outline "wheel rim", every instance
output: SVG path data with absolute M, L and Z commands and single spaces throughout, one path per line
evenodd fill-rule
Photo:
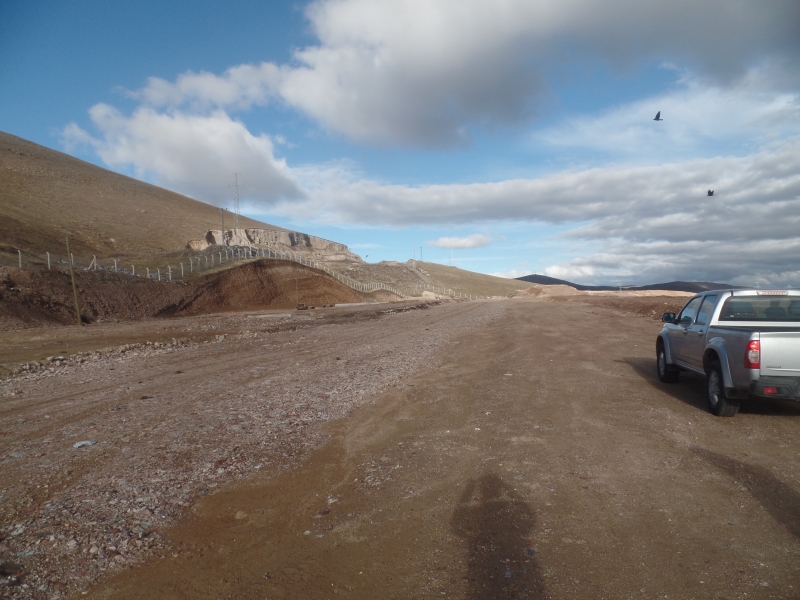
M 721 394 L 721 390 L 719 377 L 716 371 L 712 371 L 709 375 L 708 382 L 708 390 L 709 400 L 712 406 L 716 406 L 719 402 Z
M 666 361 L 664 353 L 662 349 L 658 354 L 658 358 L 657 363 L 659 374 L 663 377 L 666 372 Z

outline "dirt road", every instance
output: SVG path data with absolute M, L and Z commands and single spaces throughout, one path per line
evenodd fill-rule
M 6 397 L 2 417 L 5 552 L 25 569 L 17 586 L 4 588 L 15 597 L 52 597 L 63 591 L 90 598 L 765 598 L 800 598 L 800 466 L 796 441 L 800 428 L 799 408 L 748 405 L 733 419 L 714 418 L 704 408 L 700 378 L 686 377 L 674 387 L 658 384 L 653 372 L 653 342 L 659 323 L 597 302 L 518 300 L 454 304 L 379 316 L 371 313 L 346 324 L 319 322 L 298 331 L 247 331 L 219 342 L 153 351 L 153 355 L 103 359 L 53 377 L 36 376 L 1 384 Z M 93 423 L 97 445 L 73 451 L 72 442 L 91 435 Z

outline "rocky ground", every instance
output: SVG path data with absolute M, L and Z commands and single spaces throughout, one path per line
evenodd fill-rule
M 16 597 L 55 597 L 83 588 L 100 578 L 106 570 L 171 551 L 161 538 L 163 528 L 175 522 L 195 500 L 226 483 L 265 470 L 276 473 L 301 459 L 324 440 L 321 424 L 343 416 L 387 385 L 399 385 L 402 377 L 424 366 L 440 343 L 457 332 L 500 315 L 501 307 L 468 308 L 454 304 L 438 314 L 436 328 L 407 327 L 417 311 L 428 311 L 428 304 L 383 305 L 380 310 L 335 312 L 331 319 L 315 316 L 230 315 L 212 328 L 231 331 L 197 343 L 191 339 L 128 344 L 113 349 L 49 357 L 46 366 L 22 366 L 21 374 L 0 383 L 0 432 L 2 541 L 0 551 L 6 582 L 3 592 Z M 202 318 L 182 320 L 186 335 L 202 334 L 209 327 Z
M 329 598 L 335 595 L 356 598 L 800 598 L 800 473 L 796 446 L 800 409 L 790 405 L 748 403 L 734 419 L 714 418 L 704 407 L 701 377 L 685 376 L 678 385 L 661 385 L 654 376 L 653 349 L 659 311 L 681 306 L 683 298 L 585 298 L 581 296 L 419 305 L 412 303 L 333 309 L 298 318 L 254 313 L 196 317 L 142 325 L 174 336 L 149 345 L 141 340 L 98 353 L 87 350 L 0 383 L 1 594 L 21 598 Z M 134 325 L 120 324 L 101 329 L 112 340 Z

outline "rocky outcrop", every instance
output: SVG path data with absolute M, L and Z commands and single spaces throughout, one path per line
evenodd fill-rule
M 267 229 L 231 229 L 223 231 L 219 230 L 209 230 L 203 239 L 189 242 L 188 248 L 194 251 L 201 251 L 211 246 L 236 246 L 262 248 L 268 248 L 304 254 L 309 257 L 327 261 L 340 261 L 361 262 L 361 257 L 349 251 L 346 245 L 298 232 Z

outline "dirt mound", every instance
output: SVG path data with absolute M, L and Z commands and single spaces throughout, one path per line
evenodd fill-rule
M 268 306 L 278 308 L 294 308 L 299 302 L 311 306 L 363 301 L 360 294 L 321 272 L 289 261 L 261 260 L 245 264 L 241 267 L 225 270 L 192 282 L 189 292 L 174 309 L 173 314 L 192 314 L 230 310 L 256 309 Z
M 323 273 L 289 261 L 260 260 L 195 279 L 188 284 L 159 281 L 106 271 L 76 271 L 75 275 L 82 317 L 87 323 L 108 319 L 132 320 L 151 317 L 264 308 L 294 308 L 299 301 L 310 306 L 362 301 L 361 295 Z M 34 326 L 73 324 L 76 320 L 69 274 L 56 270 L 23 270 L 0 266 L 0 329 L 16 329 Z

